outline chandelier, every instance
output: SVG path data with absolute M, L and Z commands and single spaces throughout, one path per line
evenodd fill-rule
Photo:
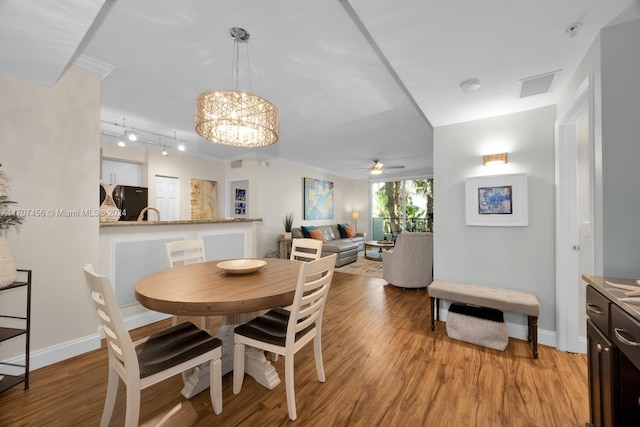
M 236 90 L 217 90 L 205 92 L 197 97 L 195 107 L 195 128 L 198 134 L 211 141 L 223 144 L 242 147 L 259 147 L 274 144 L 278 139 L 278 113 L 276 107 L 265 99 L 248 92 L 238 90 L 238 78 L 239 46 L 241 42 L 247 43 L 250 36 L 248 32 L 241 28 L 235 27 L 229 31 L 234 41 L 234 62 L 233 77 L 235 82 Z

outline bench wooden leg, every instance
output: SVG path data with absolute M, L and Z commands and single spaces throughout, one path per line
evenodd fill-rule
M 532 350 L 533 356 L 536 360 L 538 357 L 538 329 L 537 327 L 538 317 L 534 316 L 528 316 L 528 341 L 532 343 Z
M 431 297 L 430 297 L 431 317 L 431 330 L 433 331 L 435 327 L 435 320 L 436 316 L 435 307 L 435 298 Z

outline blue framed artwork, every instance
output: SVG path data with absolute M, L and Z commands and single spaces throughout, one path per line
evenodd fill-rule
M 491 187 L 482 187 L 478 188 L 478 215 L 490 215 L 497 214 L 508 215 L 513 214 L 512 195 L 512 186 L 508 185 L 507 186 Z
M 528 226 L 528 210 L 527 175 L 523 173 L 471 177 L 466 179 L 465 190 L 466 224 L 470 226 Z
M 327 219 L 334 219 L 333 188 L 334 182 L 304 177 L 304 220 Z

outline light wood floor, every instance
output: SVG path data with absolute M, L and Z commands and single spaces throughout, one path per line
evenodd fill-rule
M 528 342 L 511 339 L 505 352 L 501 352 L 452 340 L 447 337 L 444 323 L 438 323 L 434 332 L 429 329 L 430 310 L 428 294 L 424 291 L 398 289 L 379 279 L 336 272 L 325 310 L 323 340 L 326 383 L 318 383 L 311 345 L 296 355 L 295 374 L 298 419 L 295 425 L 303 426 L 584 426 L 588 419 L 587 370 L 586 356 L 560 352 L 541 345 L 539 360 L 533 360 Z M 102 349 L 32 372 L 31 389 L 26 392 L 19 386 L 0 394 L 0 426 L 98 426 L 106 392 L 107 352 Z M 284 382 L 284 357 L 274 364 L 283 382 L 270 392 L 248 376 L 239 395 L 232 394 L 232 378 L 230 374 L 223 378 L 223 413 L 217 416 L 213 413 L 208 393 L 202 393 L 190 400 L 182 399 L 180 375 L 142 391 L 141 426 L 270 426 L 294 424 L 288 419 Z M 122 426 L 124 417 L 124 389 L 121 385 L 111 426 Z M 132 332 L 134 339 L 169 324 L 168 320 Z

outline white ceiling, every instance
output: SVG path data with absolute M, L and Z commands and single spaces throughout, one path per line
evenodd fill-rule
M 107 134 L 122 134 L 122 123 L 154 133 L 142 133 L 143 138 L 176 154 L 174 138 L 187 141 L 187 152 L 226 161 L 245 157 L 276 158 L 307 164 L 344 176 L 365 178 L 374 158 L 387 165 L 405 165 L 404 174 L 428 173 L 432 168 L 432 127 L 532 109 L 554 104 L 600 29 L 624 12 L 637 11 L 640 0 L 550 0 L 528 1 L 498 0 L 394 0 L 275 0 L 94 0 L 79 2 L 72 0 L 3 0 L 0 4 L 0 72 L 49 87 L 56 82 L 69 61 L 105 74 L 102 87 L 103 130 Z M 202 91 L 234 88 L 231 76 L 233 42 L 228 30 L 237 25 L 251 33 L 249 48 L 251 87 L 246 73 L 240 75 L 239 89 L 250 90 L 275 104 L 280 113 L 280 136 L 277 144 L 252 151 L 215 144 L 198 137 L 193 127 L 194 101 Z M 518 80 L 562 69 L 551 93 L 518 99 Z M 470 78 L 479 78 L 483 86 L 476 92 L 463 95 L 458 84 Z M 564 29 L 577 22 L 582 24 L 576 36 L 569 38 Z M 116 142 L 116 137 L 104 136 L 103 141 Z M 243 49 L 240 60 L 247 63 Z

